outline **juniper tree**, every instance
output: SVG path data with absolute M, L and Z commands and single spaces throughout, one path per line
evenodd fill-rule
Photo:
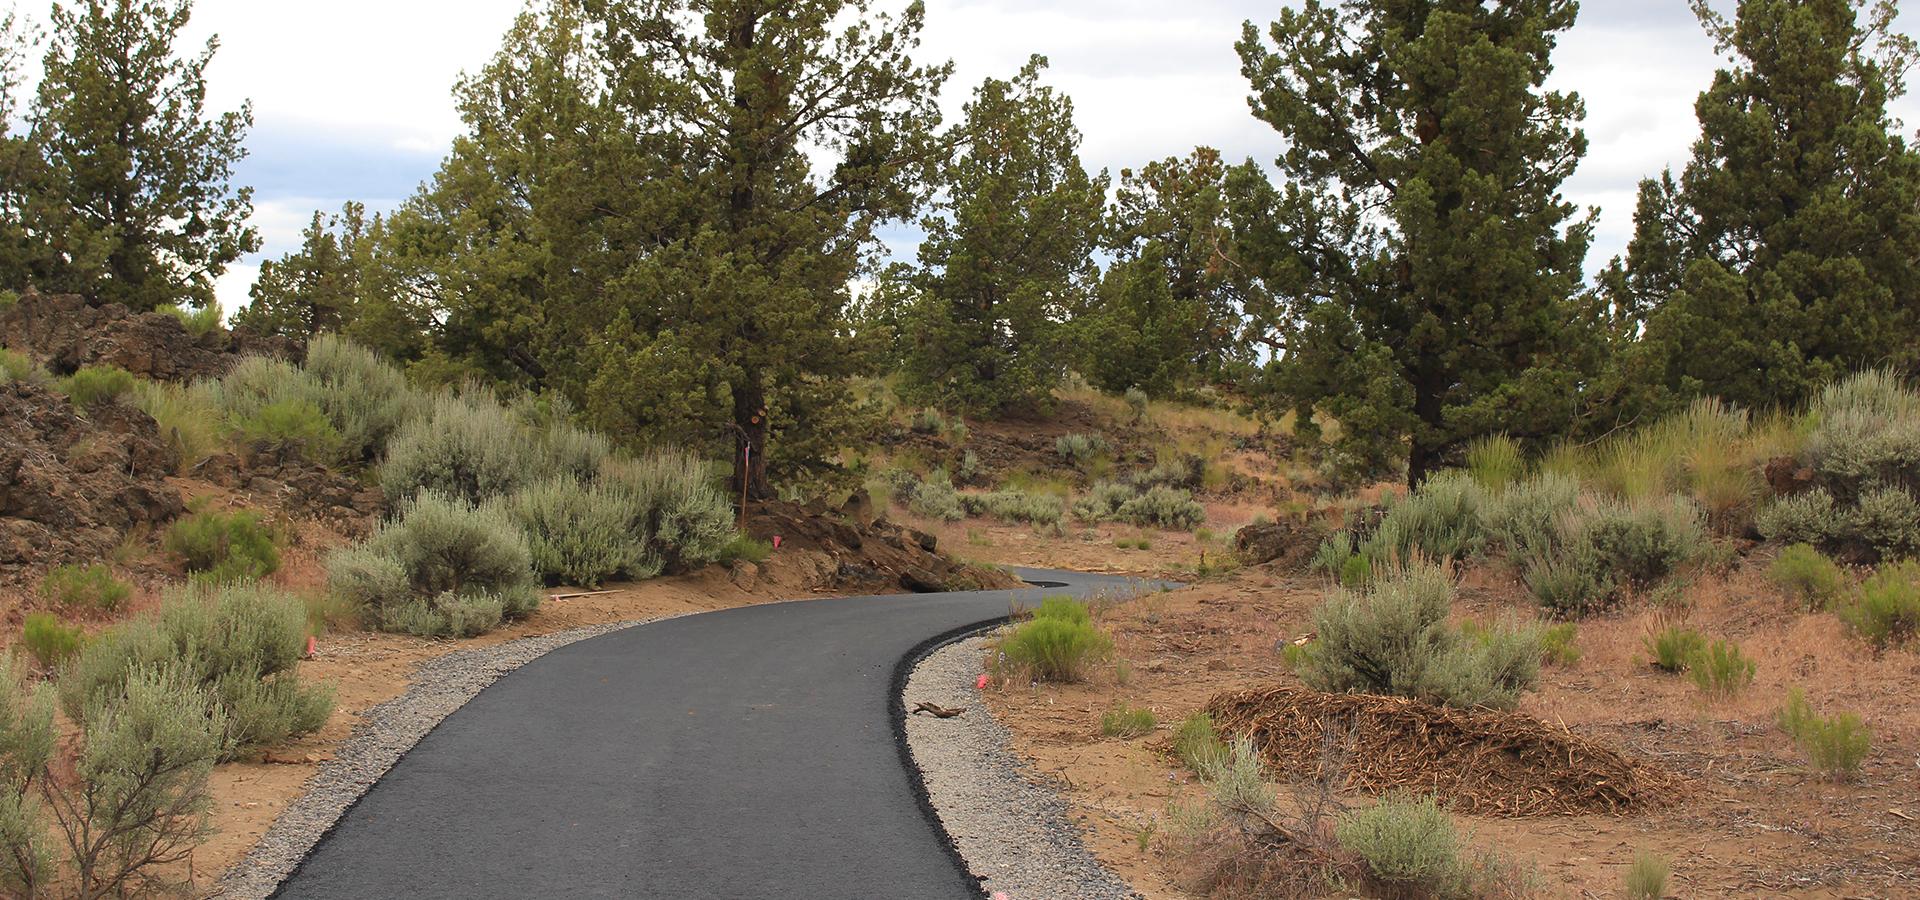
M 1270 49 L 1250 22 L 1237 46 L 1253 88 L 1252 109 L 1289 141 L 1277 164 L 1293 183 L 1275 195 L 1263 242 L 1270 289 L 1286 302 L 1267 315 L 1268 337 L 1278 349 L 1270 374 L 1272 388 L 1308 428 L 1316 410 L 1340 421 L 1340 445 L 1362 469 L 1385 466 L 1406 446 L 1409 483 L 1418 484 L 1461 442 L 1493 432 L 1547 435 L 1566 428 L 1582 383 L 1577 345 L 1590 339 L 1591 316 L 1579 293 L 1592 220 L 1570 221 L 1575 209 L 1558 192 L 1586 149 L 1578 95 L 1543 91 L 1557 34 L 1573 25 L 1577 7 L 1571 0 L 1347 0 L 1335 7 L 1313 0 L 1282 13 L 1269 29 Z
M 1731 23 L 1697 0 L 1693 11 L 1735 67 L 1720 70 L 1695 104 L 1702 133 L 1679 179 L 1670 172 L 1641 183 L 1635 233 L 1624 265 L 1617 259 L 1605 279 L 1613 302 L 1631 319 L 1645 322 L 1647 344 L 1668 389 L 1680 395 L 1705 392 L 1747 407 L 1798 404 L 1832 377 L 1865 365 L 1914 362 L 1920 279 L 1913 248 L 1920 245 L 1920 158 L 1899 134 L 1884 105 L 1902 93 L 1902 73 L 1913 57 L 1913 42 L 1889 30 L 1897 11 L 1893 2 L 1873 3 L 1862 26 L 1859 0 L 1744 0 Z
M 29 139 L 41 170 L 30 184 L 29 229 L 38 247 L 31 279 L 44 288 L 78 292 L 99 303 L 120 302 L 140 311 L 166 304 L 210 305 L 215 279 L 243 254 L 259 248 L 258 234 L 244 224 L 251 211 L 251 188 L 230 189 L 231 166 L 246 155 L 241 142 L 251 122 L 250 106 L 208 118 L 205 112 L 205 70 L 219 44 L 211 37 L 198 57 L 177 58 L 173 43 L 190 18 L 189 0 L 85 0 L 71 9 L 53 5 L 49 49 L 43 60 L 44 74 L 29 115 Z
M 1077 157 L 1080 135 L 1073 124 L 1071 100 L 1037 81 L 1046 59 L 1036 55 L 1010 80 L 986 79 L 965 108 L 965 120 L 956 130 L 957 156 L 942 168 L 938 179 L 948 195 L 922 223 L 927 233 L 913 280 L 916 294 L 902 324 L 904 388 L 909 396 L 930 402 L 988 413 L 1045 405 L 1070 359 L 1063 322 L 1084 303 L 1095 274 L 1091 255 L 1099 240 L 1106 176 L 1089 177 Z

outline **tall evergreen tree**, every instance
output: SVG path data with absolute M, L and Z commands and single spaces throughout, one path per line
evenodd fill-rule
M 1263 281 L 1245 264 L 1229 209 L 1230 193 L 1240 181 L 1265 183 L 1264 173 L 1250 160 L 1237 168 L 1224 165 L 1217 150 L 1201 146 L 1186 158 L 1152 162 L 1136 172 L 1124 169 L 1107 222 L 1107 245 L 1115 257 L 1101 279 L 1097 303 L 1076 319 L 1084 375 L 1097 386 L 1116 391 L 1136 386 L 1153 395 L 1165 394 L 1180 380 L 1195 376 L 1220 378 L 1253 363 L 1258 346 L 1246 332 L 1247 312 L 1267 305 Z
M 214 281 L 229 264 L 260 246 L 256 232 L 244 224 L 251 211 L 251 188 L 230 189 L 231 166 L 246 154 L 241 142 L 251 122 L 250 107 L 206 118 L 204 71 L 219 43 L 211 37 L 197 58 L 177 59 L 172 45 L 191 15 L 189 0 L 86 0 L 72 9 L 53 5 L 51 39 L 36 99 L 30 113 L 30 140 L 43 168 L 30 190 L 28 230 L 44 247 L 31 278 L 43 288 L 78 292 L 97 302 L 121 302 L 139 311 L 177 302 L 201 306 L 214 302 Z
M 1730 23 L 1699 0 L 1692 6 L 1721 51 L 1741 64 L 1720 71 L 1695 105 L 1702 132 L 1683 174 L 1643 181 L 1626 265 L 1615 264 L 1605 279 L 1616 307 L 1646 324 L 1646 341 L 1665 370 L 1665 386 L 1680 396 L 1704 392 L 1750 408 L 1803 402 L 1822 382 L 1865 365 L 1914 364 L 1920 327 L 1920 158 L 1897 133 L 1884 105 L 1902 91 L 1901 75 L 1914 54 L 1913 42 L 1889 30 L 1897 9 L 1892 2 L 1874 3 L 1862 27 L 1858 0 L 1743 0 Z
M 988 78 L 976 91 L 955 136 L 960 153 L 940 171 L 940 182 L 948 195 L 923 222 L 926 232 L 914 281 L 917 294 L 903 324 L 905 390 L 909 396 L 944 405 L 990 413 L 1044 405 L 1070 360 L 1064 321 L 1084 304 L 1094 282 L 1092 255 L 1101 233 L 1107 176 L 1089 177 L 1078 159 L 1079 133 L 1073 124 L 1071 99 L 1037 82 L 1045 57 L 1034 56 L 1011 81 Z
M 28 204 L 32 195 L 28 187 L 38 180 L 38 160 L 25 136 L 9 133 L 18 108 L 18 91 L 22 82 L 22 68 L 36 38 L 32 29 L 11 10 L 0 18 L 0 290 L 17 290 L 27 285 L 31 260 L 37 255 L 26 225 Z
M 1490 433 L 1551 434 L 1567 427 L 1582 379 L 1570 345 L 1589 340 L 1590 315 L 1578 294 L 1592 220 L 1569 223 L 1575 209 L 1558 192 L 1585 150 L 1578 96 L 1542 91 L 1557 33 L 1572 26 L 1578 5 L 1570 0 L 1347 0 L 1336 7 L 1310 0 L 1270 25 L 1271 51 L 1250 22 L 1237 46 L 1255 92 L 1251 107 L 1289 140 L 1278 166 L 1295 182 L 1279 197 L 1264 237 L 1270 289 L 1289 303 L 1271 313 L 1272 340 L 1280 349 L 1270 374 L 1274 388 L 1309 431 L 1316 411 L 1339 420 L 1339 445 L 1361 469 L 1383 465 L 1406 447 L 1409 483 L 1417 485 L 1461 442 Z
M 735 489 L 755 497 L 769 496 L 768 460 L 797 472 L 829 455 L 850 402 L 845 378 L 862 367 L 862 356 L 845 323 L 849 281 L 859 269 L 877 220 L 909 216 L 923 199 L 927 169 L 938 158 L 936 93 L 951 66 L 920 67 L 911 58 L 925 14 L 917 1 L 896 16 L 873 12 L 865 0 L 594 0 L 588 6 L 605 35 L 611 109 L 631 134 L 625 145 L 607 142 L 589 158 L 596 172 L 564 190 L 566 207 L 584 214 L 604 210 L 588 229 L 572 229 L 607 277 L 547 303 L 548 361 L 587 412 L 603 425 L 697 444 L 728 434 L 735 443 Z
M 385 227 L 379 214 L 367 221 L 364 204 L 349 201 L 336 216 L 324 217 L 318 210 L 305 230 L 301 249 L 281 259 L 264 261 L 249 294 L 252 303 L 231 317 L 236 324 L 246 324 L 265 333 L 287 335 L 303 340 L 322 332 L 345 332 L 358 323 L 359 298 L 372 286 L 364 283 L 374 279 L 372 259 L 384 237 Z

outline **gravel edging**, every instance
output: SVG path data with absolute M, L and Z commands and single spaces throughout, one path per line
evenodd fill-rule
M 968 711 L 949 719 L 907 714 L 904 727 L 907 743 L 931 804 L 954 847 L 986 891 L 1004 892 L 1016 900 L 1129 900 L 1141 897 L 1086 850 L 1070 807 L 1012 755 L 1010 733 L 986 710 L 975 687 L 986 638 L 977 634 L 938 647 L 915 664 L 902 692 L 907 703 L 926 701 L 947 708 L 966 706 Z M 420 663 L 406 693 L 364 710 L 353 734 L 239 863 L 218 880 L 214 896 L 222 900 L 267 900 L 348 809 L 433 727 L 493 682 L 551 650 L 609 632 L 677 617 L 668 615 L 572 629 L 486 648 L 458 651 Z
M 950 718 L 908 713 L 905 725 L 908 744 L 930 801 L 951 841 L 984 891 L 1003 892 L 1014 900 L 1131 900 L 1142 896 L 1100 863 L 1085 846 L 1071 806 L 1013 755 L 1010 732 L 985 708 L 976 686 L 989 637 L 979 634 L 943 645 L 919 661 L 906 682 L 905 703 L 928 702 L 946 709 L 965 707 L 965 712 Z

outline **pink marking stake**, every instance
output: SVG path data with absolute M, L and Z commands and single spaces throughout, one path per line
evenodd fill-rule
M 976 689 L 983 690 L 987 687 L 988 681 L 988 675 L 984 674 L 979 675 L 976 684 Z

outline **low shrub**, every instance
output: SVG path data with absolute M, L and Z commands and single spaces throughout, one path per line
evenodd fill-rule
M 1670 624 L 1653 633 L 1643 637 L 1643 647 L 1648 653 L 1654 666 L 1666 672 L 1677 673 L 1687 669 L 1706 646 L 1706 640 L 1697 630 L 1676 624 Z
M 128 684 L 141 674 L 158 668 L 176 670 L 205 694 L 225 719 L 226 757 L 319 730 L 333 710 L 331 688 L 303 684 L 295 666 L 304 646 L 306 614 L 302 603 L 277 591 L 257 585 L 201 586 L 168 594 L 157 614 L 143 615 L 105 632 L 87 647 L 63 673 L 59 686 L 61 703 L 70 718 L 79 719 L 93 706 L 124 695 Z
M 1328 692 L 1358 692 L 1419 698 L 1456 706 L 1513 707 L 1521 691 L 1531 689 L 1537 680 L 1541 641 L 1538 628 L 1493 627 L 1470 641 L 1444 621 L 1452 600 L 1452 585 L 1442 565 L 1418 558 L 1405 569 L 1379 578 L 1362 594 L 1338 589 L 1312 613 L 1317 638 L 1301 650 L 1298 674 L 1310 688 Z
M 1582 483 L 1572 474 L 1544 472 L 1533 477 L 1513 483 L 1503 491 L 1484 495 L 1478 508 L 1487 545 L 1501 547 L 1517 568 L 1524 568 L 1533 560 L 1550 556 L 1565 544 L 1558 525 L 1566 514 L 1578 507 Z
M 1152 732 L 1157 725 L 1157 718 L 1151 709 L 1131 706 L 1123 701 L 1116 708 L 1103 714 L 1101 721 L 1101 730 L 1104 735 L 1129 738 Z
M 1074 513 L 1081 520 L 1089 523 L 1105 521 L 1116 518 L 1121 507 L 1136 496 L 1137 492 L 1128 484 L 1102 481 L 1094 483 L 1084 496 L 1074 501 L 1072 505 Z
M 197 338 L 206 335 L 221 324 L 222 308 L 215 302 L 190 311 L 173 304 L 166 304 L 156 307 L 155 311 L 171 315 L 178 319 L 189 334 Z
M 1908 560 L 1895 564 L 1883 565 L 1863 583 L 1852 601 L 1837 607 L 1838 616 L 1853 629 L 1858 637 L 1875 648 L 1882 648 L 1910 640 L 1920 633 L 1920 560 Z
M 206 395 L 176 384 L 137 380 L 132 395 L 134 405 L 155 419 L 159 433 L 173 454 L 175 473 L 208 456 L 220 447 L 227 434 L 223 412 L 206 400 Z
M 964 517 L 965 513 L 956 490 L 947 471 L 943 468 L 937 468 L 931 473 L 914 489 L 908 502 L 909 509 L 917 514 L 928 518 L 949 521 L 956 521 Z
M 340 435 L 343 455 L 350 460 L 371 462 L 381 457 L 394 433 L 408 423 L 431 414 L 432 402 L 428 395 L 412 387 L 401 370 L 371 350 L 332 334 L 319 334 L 309 341 L 303 371 L 313 379 L 316 390 L 312 399 Z
M 76 563 L 56 567 L 50 571 L 43 582 L 41 592 L 44 597 L 65 608 L 87 608 L 111 613 L 118 610 L 131 594 L 132 588 L 114 577 L 107 566 L 98 564 L 82 567 Z
M 1635 851 L 1631 865 L 1624 878 L 1626 891 L 1629 900 L 1660 900 L 1665 897 L 1670 870 L 1670 863 L 1663 857 L 1645 850 Z
M 22 353 L 0 347 L 0 376 L 8 382 L 17 381 L 37 386 L 45 383 L 48 379 L 47 373 L 29 357 Z
M 281 562 L 273 534 L 263 523 L 262 513 L 250 510 L 240 510 L 232 513 L 200 512 L 176 521 L 163 541 L 164 549 L 188 572 L 208 581 L 219 582 L 254 580 L 276 571 Z
M 365 545 L 336 553 L 327 563 L 329 587 L 354 603 L 365 605 L 376 625 L 385 630 L 424 635 L 452 634 L 466 636 L 481 633 L 537 607 L 539 598 L 528 539 L 501 503 L 477 505 L 428 492 L 399 506 L 399 519 L 380 528 Z
M 1415 799 L 1405 794 L 1391 794 L 1374 806 L 1342 816 L 1334 828 L 1338 844 L 1363 858 L 1371 875 L 1397 891 L 1424 891 L 1437 896 L 1451 895 L 1462 880 L 1459 836 L 1452 818 L 1431 794 Z
M 1185 718 L 1174 732 L 1172 745 L 1176 758 L 1191 771 L 1204 779 L 1210 776 L 1229 760 L 1229 749 L 1220 739 L 1211 718 L 1204 713 L 1196 712 Z
M 55 614 L 44 611 L 37 611 L 28 614 L 24 619 L 22 641 L 27 651 L 42 669 L 52 669 L 60 665 L 80 650 L 83 636 L 80 626 L 64 627 Z
M 1578 662 L 1583 654 L 1575 644 L 1578 636 L 1578 626 L 1572 623 L 1559 623 L 1545 628 L 1541 633 L 1541 658 L 1543 662 L 1568 668 Z
M 1093 463 L 1097 456 L 1108 454 L 1112 448 L 1102 434 L 1067 433 L 1056 438 L 1055 448 L 1058 455 L 1080 468 L 1086 468 Z
M 1203 778 L 1215 802 L 1225 809 L 1236 812 L 1256 812 L 1270 810 L 1275 804 L 1275 799 L 1263 776 L 1263 765 L 1260 754 L 1249 737 L 1240 735 L 1227 745 L 1223 758 Z
M 1809 544 L 1799 543 L 1784 548 L 1768 569 L 1767 577 L 1791 591 L 1800 602 L 1801 607 L 1809 611 L 1816 611 L 1835 605 L 1846 596 L 1849 586 L 1847 578 L 1839 566 Z
M 1856 773 L 1870 751 L 1871 731 L 1855 713 L 1845 712 L 1829 717 L 1818 716 L 1799 687 L 1792 687 L 1778 717 L 1780 728 L 1792 738 L 1811 763 L 1823 776 L 1834 779 L 1850 778 Z
M 115 366 L 85 367 L 60 382 L 59 387 L 76 407 L 89 408 L 117 401 L 134 391 L 135 379 L 131 373 Z
M 1583 506 L 1578 519 L 1562 529 L 1571 541 L 1584 541 L 1592 546 L 1605 566 L 1625 582 L 1644 588 L 1672 574 L 1681 564 L 1697 559 L 1709 548 L 1708 534 L 1697 509 L 1686 499 L 1670 496 L 1657 500 L 1636 503 L 1603 497 Z
M 1479 513 L 1482 489 L 1470 475 L 1455 471 L 1437 473 L 1405 499 L 1391 505 L 1371 537 L 1361 543 L 1357 551 L 1374 560 L 1396 561 L 1412 559 L 1416 554 L 1444 561 L 1462 559 L 1480 551 L 1487 541 Z
M 1698 652 L 1690 665 L 1689 676 L 1704 693 L 1717 698 L 1734 697 L 1753 682 L 1757 669 L 1757 662 L 1746 656 L 1736 644 L 1730 641 L 1715 640 Z
M 1599 610 L 1610 602 L 1616 586 L 1595 548 L 1585 543 L 1568 548 L 1564 552 L 1536 557 L 1524 569 L 1523 582 L 1540 606 L 1557 615 L 1577 618 Z
M 386 457 L 380 467 L 381 486 L 389 498 L 399 502 L 430 492 L 476 504 L 504 496 L 558 473 L 540 438 L 488 395 L 465 397 L 443 394 L 434 400 L 431 415 L 411 420 L 397 429 L 388 442 Z
M 644 534 L 632 530 L 640 510 L 629 494 L 584 485 L 570 477 L 560 476 L 526 487 L 507 500 L 506 510 L 526 535 L 534 570 L 551 583 L 565 582 L 596 589 L 603 579 L 623 575 L 639 580 L 658 575 L 663 564 L 648 553 Z
M 663 450 L 637 459 L 610 459 L 601 465 L 600 483 L 609 493 L 626 496 L 634 505 L 633 531 L 644 538 L 647 554 L 660 562 L 662 571 L 672 574 L 684 573 L 720 559 L 738 537 L 733 507 L 706 477 L 705 464 L 693 455 Z M 765 558 L 766 551 L 760 551 L 755 561 Z
M 237 439 L 245 443 L 263 442 L 279 447 L 298 448 L 303 457 L 329 465 L 339 461 L 343 440 L 328 418 L 311 401 L 296 398 L 280 400 L 263 405 L 249 415 L 233 417 L 233 431 Z
M 1891 369 L 1861 372 L 1826 386 L 1815 399 L 1807 416 L 1813 423 L 1799 461 L 1815 472 L 1813 490 L 1778 499 L 1760 511 L 1754 522 L 1764 536 L 1787 543 L 1809 543 L 1830 555 L 1865 563 L 1920 553 L 1920 500 L 1914 493 L 1920 482 L 1920 397 Z
M 998 491 L 998 492 L 958 495 L 958 500 L 968 514 L 984 514 L 1006 521 L 1026 522 L 1044 525 L 1053 525 L 1065 518 L 1066 506 L 1059 498 L 1046 494 L 1030 494 L 1014 491 Z
M 1112 639 L 1095 626 L 1085 605 L 1069 597 L 1058 596 L 1046 598 L 1031 620 L 1019 625 L 1002 641 L 1001 650 L 1010 664 L 1040 680 L 1071 683 L 1082 680 L 1089 667 L 1106 658 L 1112 649 Z
M 1203 505 L 1193 499 L 1189 491 L 1162 485 L 1151 486 L 1143 493 L 1122 503 L 1114 514 L 1114 518 L 1135 525 L 1190 530 L 1206 520 L 1206 511 Z

